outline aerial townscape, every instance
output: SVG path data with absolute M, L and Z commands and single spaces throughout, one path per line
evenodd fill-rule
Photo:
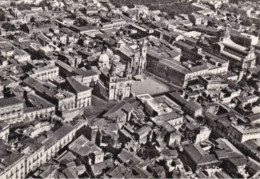
M 0 179 L 46 178 L 256 178 L 260 178 L 260 17 L 260 0 L 129 0 L 0 0 Z

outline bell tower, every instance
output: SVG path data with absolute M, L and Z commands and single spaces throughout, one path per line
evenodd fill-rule
M 224 41 L 229 41 L 230 39 L 230 30 L 228 26 L 224 28 L 226 29 L 225 30 L 223 34 L 223 37 L 219 38 L 221 39 L 219 40 L 223 42 Z
M 139 65 L 138 70 L 138 74 L 142 74 L 145 70 L 146 66 L 146 62 L 147 50 L 147 41 L 145 38 L 142 44 L 140 50 L 141 48 L 141 52 Z
M 141 51 L 141 56 L 145 58 L 146 60 L 147 50 L 147 41 L 145 38 L 142 44 Z
M 131 65 L 129 61 L 126 66 L 125 72 L 124 76 L 128 79 L 132 79 L 132 74 Z
M 114 64 L 112 64 L 110 69 L 109 72 L 109 81 L 111 82 L 115 82 L 116 76 L 116 69 Z

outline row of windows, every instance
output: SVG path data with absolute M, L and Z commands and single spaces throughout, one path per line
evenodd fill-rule
M 126 24 L 113 24 L 113 27 L 116 28 L 120 27 L 124 27 Z
M 56 154 L 57 152 L 71 141 L 72 141 L 74 133 L 72 133 L 73 131 L 68 135 L 66 136 L 61 140 L 61 142 L 56 143 L 55 146 L 51 146 L 51 150 L 49 150 L 46 154 L 46 158 L 44 159 L 48 160 Z M 11 177 L 20 178 L 24 178 L 24 174 L 23 171 L 25 164 L 26 163 L 19 163 L 14 170 L 12 167 L 12 169 L 6 172 L 6 178 L 13 178 Z M 28 173 L 34 169 L 44 163 L 43 159 L 42 161 L 42 156 L 45 154 L 42 152 L 40 154 L 34 157 L 28 161 L 27 166 L 27 173 Z M 48 150 L 48 149 L 49 148 L 45 149 Z M 20 172 L 20 176 L 19 174 Z
M 0 110 L 1 114 L 2 115 L 13 115 L 19 113 L 23 112 L 21 111 L 23 110 L 14 110 L 10 111 L 7 111 L 9 112 L 3 111 L 1 112 Z
M 8 115 L 0 115 L 1 116 L 0 120 L 1 119 L 7 118 L 11 120 L 16 119 L 22 117 L 22 114 L 12 114 Z
M 37 77 L 39 77 L 49 75 L 58 73 L 58 71 L 56 70 L 52 71 L 46 72 L 38 74 L 37 73 Z
M 0 112 L 13 111 L 11 112 L 15 111 L 19 111 L 22 110 L 23 106 L 22 103 L 20 106 L 14 106 L 6 108 L 2 108 L 1 107 Z
M 25 115 L 28 117 L 30 116 L 31 117 L 36 117 L 34 116 L 41 117 L 45 117 L 50 115 L 54 112 L 54 108 L 53 110 L 47 110 L 38 112 L 40 111 L 38 111 L 34 113 L 29 113 Z

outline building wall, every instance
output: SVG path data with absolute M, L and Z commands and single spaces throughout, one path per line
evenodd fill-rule
M 100 163 L 104 161 L 104 153 L 102 152 L 98 153 L 100 154 L 95 154 L 94 160 L 94 164 Z
M 104 99 L 109 100 L 109 92 L 108 88 L 107 88 L 99 81 L 98 80 L 96 87 L 97 88 L 93 91 L 95 91 L 100 95 L 102 96 L 100 97 L 106 98 Z
M 2 56 L 6 57 L 10 57 L 14 55 L 14 50 L 1 50 L 0 52 Z
M 131 89 L 131 80 L 125 80 L 123 81 L 113 82 L 109 84 L 109 100 L 117 100 L 121 100 L 127 97 L 130 97 Z M 122 94 L 121 99 L 118 98 L 120 98 L 120 94 L 121 96 Z
M 74 95 L 71 97 L 67 97 L 63 99 L 58 100 L 58 110 L 61 110 L 59 111 L 74 109 L 75 107 L 75 97 Z
M 179 85 L 183 86 L 185 83 L 185 74 L 178 71 L 157 61 L 158 60 L 154 60 L 149 57 L 147 59 L 147 71 L 152 73 L 156 75 L 172 82 L 178 85 Z
M 203 142 L 209 139 L 210 133 L 211 135 L 211 131 L 208 127 L 206 130 L 200 131 L 200 132 L 196 137 L 196 139 L 195 144 Z
M 89 106 L 91 105 L 91 99 L 92 91 L 90 90 L 86 91 L 85 91 L 77 94 L 76 99 L 76 107 L 79 108 Z
M 183 116 L 182 116 L 178 118 L 177 118 L 167 121 L 168 123 L 178 130 L 181 126 L 183 123 Z
M 182 153 L 182 158 L 183 158 L 185 163 L 189 166 L 190 166 L 193 171 L 196 171 L 197 169 L 197 164 L 189 157 L 188 153 L 184 150 L 183 155 Z
M 26 157 L 25 163 L 26 161 L 25 169 L 25 173 L 26 175 L 32 171 L 33 171 L 41 165 L 43 164 L 44 156 L 44 152 L 45 148 L 42 146 L 41 148 L 36 151 L 35 151 L 31 154 L 25 154 L 29 156 Z
M 215 68 L 209 69 L 208 73 L 211 74 L 226 74 L 228 71 L 228 64 L 227 66 L 223 66 Z
M 164 64 L 160 63 L 160 61 L 156 60 L 149 56 L 147 59 L 147 71 L 152 73 L 156 75 L 174 83 L 181 86 L 186 86 L 189 81 L 192 80 L 196 79 L 198 76 L 210 74 L 224 74 L 228 72 L 228 65 L 226 66 L 218 67 L 210 69 L 205 69 L 198 71 L 186 73 L 186 74 L 179 71 Z
M 27 174 L 34 170 L 41 165 L 47 162 L 48 161 L 58 153 L 58 151 L 65 147 L 66 145 L 72 141 L 74 137 L 76 132 L 83 125 L 79 125 L 81 126 L 76 127 L 71 131 L 63 137 L 50 146 L 44 146 L 44 145 L 39 149 L 30 154 L 25 154 L 25 156 L 20 159 L 11 166 L 7 167 L 1 174 L 0 172 L 0 178 L 7 179 L 13 178 L 14 179 L 21 178 L 25 178 Z
M 35 170 L 36 168 L 50 160 L 53 157 L 57 154 L 59 150 L 60 150 L 70 143 L 74 138 L 76 133 L 79 129 L 85 125 L 85 123 L 75 125 L 73 130 L 69 131 L 66 135 L 61 138 L 54 143 L 49 146 L 44 145 L 40 148 L 32 153 L 26 154 L 16 162 L 12 165 L 7 167 L 4 171 L 0 173 L 0 178 L 6 179 L 10 179 L 25 178 L 28 173 Z
M 34 72 L 34 74 L 30 75 L 31 77 L 36 78 L 42 80 L 47 80 L 55 78 L 59 75 L 59 67 L 52 67 L 50 68 L 40 69 Z
M 8 123 L 13 124 L 19 122 L 23 120 L 23 105 L 21 102 L 20 104 L 10 105 L 12 106 L 1 107 L 0 110 L 0 120 L 4 121 Z
M 41 109 L 35 111 L 31 111 L 23 114 L 23 119 L 27 119 L 27 118 L 31 120 L 33 120 L 37 118 L 39 118 L 48 117 L 54 114 L 55 112 L 55 106 L 53 106 L 53 107 Z
M 120 21 L 115 21 L 111 23 L 102 24 L 102 29 L 106 29 L 117 28 L 125 27 L 127 25 L 126 21 L 122 21 L 124 20 Z
M 46 161 L 50 160 L 53 157 L 59 152 L 59 150 L 66 146 L 66 145 L 72 141 L 76 131 L 73 130 L 58 141 L 56 142 L 48 148 L 45 149 Z
M 184 107 L 184 111 L 193 117 L 197 117 L 202 115 L 202 108 L 198 109 L 194 110 L 196 109 L 192 109 L 185 105 Z
M 21 158 L 13 164 L 12 165 L 7 167 L 1 174 L 0 172 L 0 178 L 3 179 L 10 179 L 25 178 L 26 174 L 25 176 L 25 165 L 26 167 L 25 161 L 25 157 L 23 157 Z
M 139 145 L 140 144 L 146 144 L 148 140 L 149 131 L 143 134 L 138 136 Z
M 29 60 L 31 60 L 31 56 L 28 54 L 29 55 L 25 54 L 27 55 L 22 55 L 18 56 L 20 55 L 15 55 L 14 58 L 15 59 L 19 62 L 31 61 Z
M 258 129 L 250 129 L 246 130 L 245 128 L 245 132 L 241 132 L 234 126 L 232 126 L 230 130 L 230 136 L 239 141 L 242 143 L 248 140 L 257 139 L 259 139 L 260 137 L 260 129 L 256 130 Z
M 99 74 L 95 75 L 86 77 L 82 77 L 82 83 L 85 85 L 89 86 L 92 81 L 94 81 L 96 85 L 96 81 L 97 82 L 99 78 Z
M 0 139 L 1 139 L 5 141 L 9 140 L 8 139 L 9 133 L 9 127 L 5 128 L 0 131 Z
M 186 74 L 185 79 L 185 81 L 187 81 L 195 79 L 199 76 L 208 74 L 209 73 L 208 69 L 204 69 L 202 70 L 193 72 Z

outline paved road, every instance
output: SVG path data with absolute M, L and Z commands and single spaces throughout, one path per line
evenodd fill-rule
M 94 95 L 92 97 L 92 106 L 86 107 L 84 111 L 85 116 L 89 118 L 91 118 L 96 117 L 105 112 L 111 108 L 119 102 L 115 101 L 108 102 Z

